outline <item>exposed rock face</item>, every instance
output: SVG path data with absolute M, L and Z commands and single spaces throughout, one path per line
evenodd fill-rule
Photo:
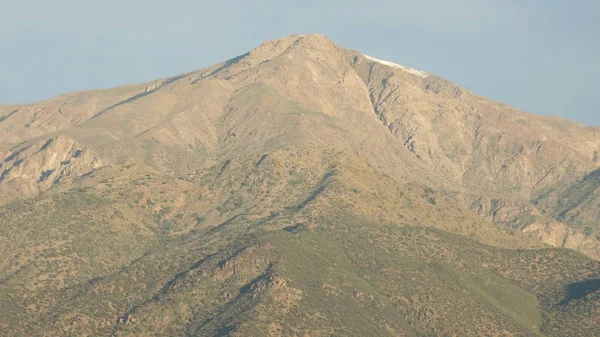
M 577 250 L 592 258 L 600 259 L 600 239 L 593 227 L 579 228 L 557 221 L 547 215 L 542 213 L 532 204 L 523 200 L 493 199 L 475 195 L 465 195 L 461 196 L 455 195 L 454 198 L 461 200 L 465 206 L 479 215 L 513 232 L 523 234 L 530 237 L 538 239 L 547 244 L 555 247 L 572 249 Z
M 34 196 L 41 192 L 45 191 L 62 180 L 84 175 L 102 166 L 102 161 L 95 157 L 91 150 L 64 136 L 56 136 L 56 137 L 26 144 L 17 147 L 3 154 L 0 164 L 0 183 L 3 191 L 12 190 L 25 196 Z
M 596 167 L 590 154 L 600 144 L 599 131 L 578 126 L 570 122 L 528 115 L 504 105 L 485 100 L 433 75 L 424 78 L 403 72 L 396 72 L 392 68 L 357 57 L 355 67 L 369 89 L 374 111 L 384 125 L 395 138 L 431 169 L 439 171 L 457 188 L 463 188 L 480 193 L 489 193 L 497 197 L 519 197 L 529 200 L 533 193 L 566 180 L 581 176 Z
M 528 214 L 532 216 L 538 215 L 539 213 L 529 202 L 517 199 L 507 199 L 487 197 L 475 194 L 463 194 L 451 193 L 451 197 L 457 200 L 460 200 L 462 204 L 472 211 L 485 218 L 499 224 L 513 223 L 524 214 Z
M 600 256 L 600 238 L 595 235 L 590 235 L 580 231 L 570 228 L 566 225 L 558 222 L 552 222 L 548 224 L 536 223 L 523 227 L 521 231 L 525 234 L 538 239 L 552 246 L 577 250 L 588 256 L 593 257 L 598 259 Z

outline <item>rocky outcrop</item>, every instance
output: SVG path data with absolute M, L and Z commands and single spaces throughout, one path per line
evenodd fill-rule
M 451 196 L 461 202 L 464 206 L 486 219 L 516 234 L 534 238 L 554 247 L 565 248 L 576 250 L 594 259 L 600 260 L 600 236 L 591 230 L 586 231 L 573 228 L 566 224 L 555 220 L 539 212 L 537 208 L 527 202 L 515 200 L 488 198 L 484 196 L 453 194 Z
M 34 196 L 50 188 L 64 179 L 80 176 L 90 172 L 97 168 L 102 166 L 102 161 L 97 158 L 89 148 L 82 146 L 72 139 L 64 136 L 58 136 L 48 139 L 22 145 L 4 153 L 0 153 L 2 160 L 0 160 L 0 189 L 5 191 L 10 190 L 19 192 L 26 196 Z
M 589 235 L 581 231 L 569 227 L 563 223 L 553 222 L 545 224 L 536 222 L 526 226 L 521 229 L 521 232 L 526 235 L 540 240 L 552 246 L 576 250 L 594 259 L 600 259 L 600 237 L 593 235 Z
M 516 225 L 525 218 L 533 218 L 540 215 L 539 213 L 529 202 L 520 200 L 504 198 L 495 198 L 478 195 L 455 193 L 449 193 L 449 196 L 457 200 L 467 208 L 476 213 L 480 216 L 497 224 L 507 224 Z

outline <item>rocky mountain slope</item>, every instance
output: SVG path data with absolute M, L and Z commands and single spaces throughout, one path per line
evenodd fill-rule
M 600 264 L 575 252 L 547 247 L 573 248 L 597 260 L 600 256 L 596 173 L 599 169 L 600 130 L 556 118 L 535 116 L 476 95 L 436 76 L 344 49 L 322 35 L 300 35 L 266 42 L 248 53 L 218 65 L 150 83 L 68 94 L 35 104 L 0 107 L 0 302 L 0 326 L 14 336 L 75 335 L 321 336 L 330 335 L 450 336 L 487 335 L 576 336 L 597 334 L 600 327 L 593 318 L 600 308 Z

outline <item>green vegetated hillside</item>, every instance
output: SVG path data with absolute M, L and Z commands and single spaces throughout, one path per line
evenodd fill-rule
M 478 96 L 439 77 L 345 49 L 321 35 L 299 35 L 266 42 L 246 54 L 214 66 L 165 79 L 111 89 L 76 92 L 28 105 L 0 106 L 0 336 L 466 336 L 600 336 L 600 240 L 598 229 L 598 182 L 600 131 L 558 118 L 534 116 Z
M 229 160 L 197 174 L 168 179 L 141 165 L 104 168 L 62 189 L 58 188 L 33 199 L 13 202 L 1 208 L 2 260 L 0 325 L 13 336 L 86 335 L 149 336 L 187 335 L 198 336 L 484 336 L 591 336 L 598 333 L 600 264 L 572 251 L 552 248 L 498 231 L 495 227 L 427 187 L 398 181 L 361 163 L 357 158 L 331 149 L 291 148 L 260 155 Z M 118 172 L 130 179 L 116 179 Z

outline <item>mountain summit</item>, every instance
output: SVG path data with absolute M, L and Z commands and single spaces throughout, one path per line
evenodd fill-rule
M 600 130 L 557 118 L 536 116 L 484 98 L 435 75 L 342 48 L 323 35 L 296 35 L 266 42 L 247 53 L 217 65 L 165 79 L 111 89 L 77 92 L 23 106 L 0 106 L 0 302 L 0 327 L 14 335 L 107 335 L 130 336 L 173 335 L 222 336 L 394 336 L 457 335 L 590 336 L 598 333 L 600 266 L 599 214 Z

